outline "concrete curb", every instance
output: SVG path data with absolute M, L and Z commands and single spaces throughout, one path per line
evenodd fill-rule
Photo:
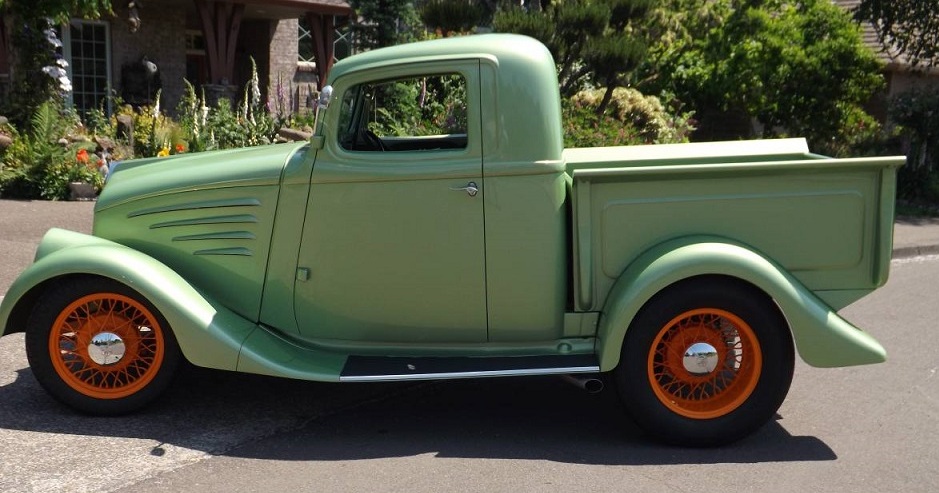
M 895 248 L 892 253 L 892 259 L 898 259 L 909 258 L 928 255 L 939 255 L 939 245 L 922 245 L 918 246 L 911 246 Z

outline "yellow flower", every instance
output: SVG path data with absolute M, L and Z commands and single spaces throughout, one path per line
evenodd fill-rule
M 167 145 L 161 148 L 161 150 L 157 152 L 157 157 L 165 157 L 170 155 L 170 149 Z

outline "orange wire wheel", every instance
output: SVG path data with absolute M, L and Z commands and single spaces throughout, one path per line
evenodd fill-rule
M 94 415 L 120 415 L 136 410 L 157 398 L 169 384 L 182 357 L 173 333 L 166 320 L 146 298 L 126 285 L 103 277 L 83 276 L 59 280 L 37 298 L 26 325 L 26 352 L 32 372 L 43 388 L 59 401 L 79 411 Z
M 659 330 L 651 346 L 648 357 L 648 377 L 655 396 L 673 412 L 691 419 L 709 419 L 725 416 L 739 407 L 751 396 L 759 380 L 763 363 L 760 345 L 752 328 L 739 317 L 725 310 L 713 308 L 702 308 L 685 312 L 673 318 Z
M 664 442 L 686 446 L 710 446 L 730 443 L 749 435 L 772 419 L 787 395 L 794 368 L 794 346 L 786 320 L 770 296 L 750 284 L 726 276 L 704 275 L 680 281 L 660 291 L 643 305 L 626 329 L 619 363 L 614 370 L 616 385 L 628 413 L 639 427 L 651 437 Z
M 118 399 L 132 395 L 144 388 L 155 378 L 163 362 L 165 345 L 163 329 L 153 314 L 141 303 L 127 296 L 115 293 L 96 293 L 81 297 L 64 308 L 55 320 L 49 335 L 48 350 L 53 368 L 60 378 L 75 391 L 95 399 Z

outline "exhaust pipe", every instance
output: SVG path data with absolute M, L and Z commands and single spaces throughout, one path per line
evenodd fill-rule
M 601 392 L 604 387 L 603 381 L 599 378 L 595 376 L 563 375 L 560 377 L 565 381 L 591 394 L 595 394 Z

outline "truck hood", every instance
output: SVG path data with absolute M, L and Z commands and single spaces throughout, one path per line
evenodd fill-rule
M 100 211 L 134 200 L 153 196 L 192 190 L 246 186 L 275 185 L 279 183 L 282 172 L 289 157 L 306 147 L 307 143 L 291 143 L 230 150 L 185 154 L 168 157 L 133 160 L 119 163 L 113 170 L 105 187 L 98 199 L 95 210 Z

